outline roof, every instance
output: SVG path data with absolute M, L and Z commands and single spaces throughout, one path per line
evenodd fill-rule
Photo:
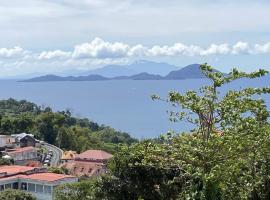
M 6 173 L 2 178 L 1 176 L 0 180 L 4 180 L 18 178 L 29 179 L 39 181 L 44 181 L 51 182 L 60 180 L 68 178 L 77 178 L 75 177 L 70 175 L 66 175 L 60 174 L 50 173 L 42 171 L 45 168 L 39 168 L 24 166 L 13 165 L 11 166 L 1 166 L 0 169 L 0 174 L 2 174 Z M 32 172 L 27 174 L 27 172 L 30 172 L 30 171 Z M 38 171 L 39 169 L 39 173 Z
M 23 133 L 19 133 L 21 134 L 12 134 L 12 136 L 16 138 L 18 140 L 20 140 L 27 136 L 29 136 L 33 138 L 35 137 L 31 134 Z
M 16 174 L 23 173 L 36 169 L 33 167 L 23 166 L 13 165 L 11 166 L 1 166 L 0 169 L 0 173 L 7 173 L 7 175 L 11 175 Z
M 77 178 L 74 176 L 61 174 L 51 173 L 33 173 L 35 174 L 25 175 L 20 175 L 19 178 L 35 180 L 40 181 L 54 182 L 55 181 L 62 180 L 68 178 Z
M 113 157 L 114 156 L 104 151 L 100 150 L 89 150 L 87 151 L 86 151 L 76 156 L 76 158 L 82 159 L 93 160 L 107 160 Z
M 65 151 L 63 154 L 61 159 L 64 160 L 74 160 L 76 155 L 77 155 L 76 151 Z
M 36 151 L 36 148 L 35 148 L 31 146 L 27 147 L 25 147 L 13 149 L 11 149 L 8 151 L 6 152 L 9 154 L 13 154 L 25 152 L 30 151 Z

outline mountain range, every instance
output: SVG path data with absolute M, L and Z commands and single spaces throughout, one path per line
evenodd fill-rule
M 41 76 L 21 81 L 24 82 L 39 82 L 60 81 L 95 81 L 116 80 L 172 80 L 193 79 L 198 79 L 205 78 L 200 69 L 200 65 L 198 64 L 192 64 L 180 69 L 171 71 L 167 73 L 167 74 L 163 76 L 158 74 L 153 74 L 146 72 L 142 72 L 137 74 L 131 75 L 124 75 L 111 77 L 100 75 L 102 74 L 91 74 L 84 76 L 65 76 L 49 75 Z M 168 66 L 168 64 L 163 64 L 164 68 Z M 159 63 L 160 64 L 160 68 L 161 68 L 161 64 Z M 103 72 L 106 70 L 105 68 Z

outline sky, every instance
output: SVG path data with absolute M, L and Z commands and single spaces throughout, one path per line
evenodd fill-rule
M 10 77 L 38 73 L 53 73 L 71 70 L 90 70 L 110 64 L 126 64 L 138 60 L 145 59 L 160 62 L 167 62 L 181 67 L 194 63 L 208 63 L 227 73 L 233 66 L 245 71 L 253 71 L 260 68 L 270 69 L 270 0 L 264 0 L 185 0 L 82 0 L 78 1 L 70 0 L 0 0 L 0 77 Z

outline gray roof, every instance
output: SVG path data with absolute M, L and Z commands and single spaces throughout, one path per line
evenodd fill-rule
M 19 133 L 21 134 L 12 134 L 12 138 L 13 136 L 16 140 L 20 140 L 27 136 L 29 136 L 33 138 L 35 137 L 31 134 L 23 133 Z

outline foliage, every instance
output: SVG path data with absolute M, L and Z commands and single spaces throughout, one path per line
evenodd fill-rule
M 57 187 L 54 194 L 55 194 L 55 199 L 60 200 L 75 200 L 79 199 L 84 200 L 92 200 L 96 199 L 95 192 L 96 188 L 98 188 L 96 185 L 96 181 L 94 180 L 86 181 L 84 181 L 76 183 L 68 184 L 61 185 Z
M 72 116 L 70 111 L 53 112 L 50 107 L 41 107 L 33 103 L 24 100 L 20 101 L 12 99 L 0 101 L 0 132 L 3 134 L 15 134 L 23 132 L 34 134 L 36 138 L 40 139 L 64 149 L 68 150 L 71 149 L 80 152 L 89 149 L 101 149 L 113 153 L 116 151 L 118 144 L 124 143 L 129 145 L 138 141 L 126 133 L 120 132 L 108 127 L 99 125 L 86 119 L 76 118 Z
M 13 164 L 13 161 L 9 159 L 1 158 L 0 159 L 0 166 L 3 165 L 9 165 Z
M 122 149 L 114 158 L 110 166 L 111 170 L 110 175 L 103 178 L 100 186 L 104 199 L 186 199 L 205 200 L 270 199 L 270 162 L 270 127 L 268 121 L 269 113 L 264 101 L 258 98 L 260 94 L 270 94 L 270 88 L 247 88 L 239 90 L 228 91 L 224 94 L 220 94 L 220 88 L 240 78 L 254 78 L 266 75 L 266 71 L 262 70 L 252 73 L 244 73 L 234 69 L 228 76 L 216 71 L 206 64 L 201 66 L 202 71 L 212 84 L 203 87 L 198 91 L 187 91 L 184 95 L 177 92 L 170 92 L 167 100 L 154 95 L 153 98 L 170 102 L 176 107 L 180 106 L 181 110 L 169 112 L 173 121 L 186 120 L 196 125 L 192 132 L 179 135 L 170 134 L 162 137 L 158 140 L 149 140 Z
M 35 200 L 37 199 L 30 194 L 25 192 L 24 192 L 20 190 L 8 189 L 5 190 L 0 192 L 0 199 L 3 200 Z
M 69 173 L 68 169 L 61 167 L 49 167 L 48 170 L 48 172 L 59 174 L 64 174 L 68 175 Z

